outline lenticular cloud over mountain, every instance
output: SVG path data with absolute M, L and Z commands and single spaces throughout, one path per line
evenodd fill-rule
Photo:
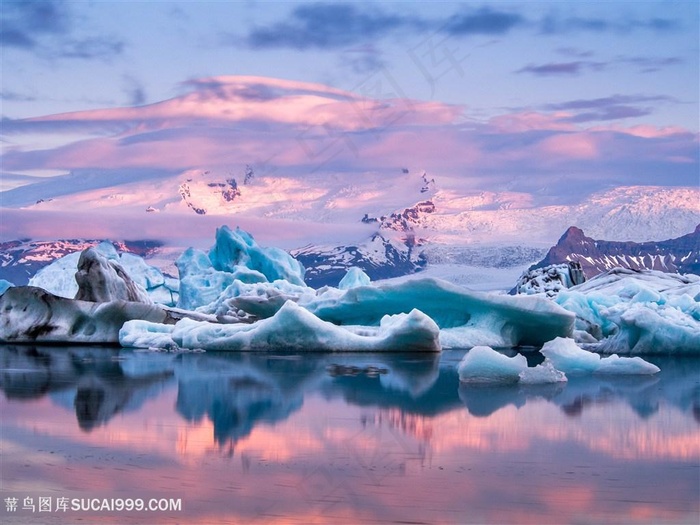
M 449 185 L 483 190 L 502 187 L 540 194 L 544 186 L 549 197 L 577 192 L 586 195 L 614 180 L 623 185 L 657 182 L 659 171 L 674 185 L 698 184 L 695 134 L 681 128 L 623 127 L 619 125 L 586 127 L 586 122 L 577 122 L 570 111 L 512 111 L 487 119 L 475 119 L 467 107 L 434 101 L 420 101 L 400 97 L 376 98 L 319 84 L 259 77 L 224 76 L 191 80 L 181 85 L 185 93 L 174 98 L 143 106 L 91 110 L 23 119 L 4 119 L 2 132 L 7 136 L 71 134 L 80 139 L 39 150 L 16 146 L 2 156 L 3 169 L 19 173 L 33 170 L 160 169 L 183 171 L 193 167 L 220 168 L 249 163 L 289 172 L 362 172 L 395 169 L 407 164 L 438 171 Z

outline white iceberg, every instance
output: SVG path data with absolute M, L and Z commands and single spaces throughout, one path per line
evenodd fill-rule
M 133 320 L 124 324 L 119 331 L 119 342 L 121 346 L 131 348 L 141 348 L 171 350 L 178 348 L 177 344 L 171 339 L 175 324 L 164 324 L 142 320 Z
M 460 380 L 465 383 L 484 384 L 512 384 L 519 383 L 532 385 L 564 382 L 567 381 L 566 375 L 557 369 L 547 360 L 543 363 L 534 367 L 528 367 L 527 360 L 524 355 L 520 354 L 509 357 L 487 346 L 476 346 L 467 352 L 457 367 Z
M 111 242 L 104 241 L 91 249 L 108 260 L 120 265 L 133 281 L 144 288 L 153 302 L 170 306 L 174 306 L 177 300 L 178 281 L 174 279 L 167 277 L 158 269 L 149 265 L 139 256 L 127 253 L 119 254 Z M 75 275 L 78 270 L 78 265 L 82 252 L 74 252 L 58 259 L 40 270 L 29 280 L 29 285 L 41 288 L 57 296 L 67 298 L 75 298 L 79 288 Z
M 164 324 L 168 318 L 167 312 L 157 305 L 119 300 L 101 303 L 69 299 L 53 295 L 40 288 L 26 286 L 9 288 L 0 298 L 0 340 L 4 342 L 31 343 L 72 343 L 113 344 L 118 342 L 119 331 L 125 322 L 134 319 L 142 319 Z
M 572 339 L 557 338 L 542 346 L 541 352 L 556 368 L 568 374 L 609 374 L 632 375 L 648 375 L 657 373 L 661 370 L 655 365 L 646 361 L 639 357 L 620 357 L 614 354 L 603 358 L 598 354 L 587 351 L 579 347 Z
M 496 346 L 539 345 L 558 336 L 572 336 L 575 316 L 543 297 L 508 296 L 471 291 L 438 279 L 418 279 L 409 281 L 372 283 L 364 272 L 356 268 L 350 269 L 338 288 L 326 287 L 316 290 L 305 285 L 303 281 L 304 270 L 300 263 L 281 250 L 259 247 L 250 235 L 237 228 L 235 232 L 225 226 L 217 230 L 216 243 L 208 254 L 189 248 L 177 262 L 181 278 L 179 307 L 214 315 L 224 321 L 269 319 L 288 301 L 295 302 L 319 318 L 337 325 L 378 326 L 385 315 L 407 314 L 415 308 L 432 318 L 441 329 L 441 345 L 445 347 L 470 347 L 481 344 Z
M 523 370 L 519 374 L 519 383 L 529 385 L 540 385 L 545 384 L 567 382 L 568 378 L 564 372 L 556 368 L 548 358 L 544 362 L 534 367 L 529 367 Z
M 638 354 L 668 353 L 675 354 L 700 354 L 700 277 L 693 275 L 679 275 L 650 270 L 638 271 L 618 268 L 595 277 L 585 283 L 559 293 L 555 300 L 559 305 L 576 314 L 577 341 L 581 343 L 594 343 L 586 347 L 601 353 Z
M 252 323 L 219 324 L 183 319 L 176 324 L 173 330 L 138 321 L 126 323 L 120 331 L 120 342 L 123 346 L 166 347 L 170 345 L 182 348 L 231 351 L 244 350 L 269 351 L 274 350 L 321 351 L 440 351 L 439 329 L 433 320 L 415 309 L 409 313 L 383 317 L 378 327 L 341 327 L 321 320 L 305 309 L 288 300 L 273 317 Z

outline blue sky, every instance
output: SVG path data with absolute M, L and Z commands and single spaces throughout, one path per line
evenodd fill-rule
M 115 158 L 132 153 L 127 148 L 145 140 L 139 129 L 148 128 L 161 142 L 184 132 L 181 123 L 175 131 L 163 118 L 155 125 L 151 111 L 131 112 L 127 120 L 122 110 L 147 108 L 167 100 L 197 97 L 208 100 L 229 81 L 209 80 L 242 76 L 298 81 L 326 87 L 291 87 L 271 81 L 249 81 L 244 88 L 251 103 L 285 89 L 306 96 L 313 91 L 332 101 L 353 94 L 376 110 L 382 100 L 390 101 L 398 116 L 403 103 L 416 118 L 393 126 L 394 137 L 375 149 L 372 160 L 352 165 L 354 157 L 340 158 L 344 170 L 377 168 L 400 156 L 391 146 L 411 133 L 427 136 L 434 144 L 453 143 L 442 155 L 419 157 L 424 167 L 456 173 L 466 163 L 474 163 L 475 188 L 489 180 L 507 180 L 522 166 L 530 173 L 568 173 L 581 185 L 589 176 L 622 184 L 653 183 L 689 185 L 698 184 L 699 9 L 697 1 L 545 2 L 299 2 L 57 1 L 2 1 L 1 7 L 3 154 L 4 189 L 35 180 L 31 176 L 64 173 L 75 168 L 124 168 Z M 105 147 L 104 167 L 95 159 L 80 164 L 81 146 L 90 151 Z M 256 127 L 281 123 L 269 110 L 256 112 Z M 305 125 L 334 126 L 348 114 L 339 108 L 325 123 L 302 120 Z M 104 143 L 110 138 L 123 149 L 110 155 Z M 550 167 L 550 155 L 567 156 L 566 161 Z M 171 169 L 192 167 L 192 159 L 182 159 L 182 165 L 167 165 Z M 197 115 L 189 126 L 205 123 L 210 116 Z M 207 145 L 206 152 L 218 151 L 215 136 Z M 530 187 L 523 183 L 515 188 L 534 192 L 540 182 Z M 369 150 L 369 143 L 354 135 L 358 145 Z M 249 149 L 257 152 L 272 135 Z M 67 120 L 54 115 L 78 112 Z M 154 156 L 152 168 L 163 167 Z M 112 111 L 108 118 L 94 111 Z M 559 191 L 572 186 L 564 180 Z M 457 154 L 471 148 L 474 155 Z M 449 167 L 445 157 L 455 158 Z
M 478 117 L 516 108 L 538 109 L 575 103 L 589 104 L 591 117 L 611 120 L 617 117 L 663 125 L 678 125 L 698 131 L 698 2 L 468 2 L 368 2 L 360 3 L 116 1 L 62 2 L 53 0 L 2 2 L 2 112 L 5 117 L 19 118 L 86 109 L 149 103 L 176 96 L 187 79 L 224 75 L 253 75 L 316 82 L 347 90 L 359 88 L 372 76 L 384 73 L 384 90 L 420 100 L 434 99 L 468 106 Z

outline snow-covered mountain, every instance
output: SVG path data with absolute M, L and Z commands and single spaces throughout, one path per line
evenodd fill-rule
M 111 238 L 134 238 L 135 229 L 146 239 L 157 239 L 171 248 L 165 264 L 171 264 L 179 252 L 191 245 L 192 239 L 212 239 L 215 226 L 240 226 L 265 244 L 289 249 L 307 268 L 307 281 L 314 285 L 337 284 L 349 266 L 359 266 L 374 279 L 398 276 L 437 266 L 450 269 L 455 282 L 472 284 L 475 280 L 465 275 L 475 268 L 504 269 L 518 273 L 541 258 L 568 224 L 576 224 L 594 237 L 615 241 L 648 242 L 653 239 L 678 238 L 700 224 L 700 187 L 621 187 L 584 196 L 575 204 L 542 204 L 528 194 L 509 191 L 476 192 L 419 169 L 397 168 L 392 171 L 352 173 L 279 173 L 251 163 L 229 168 L 193 169 L 182 172 L 143 170 L 74 171 L 70 174 L 0 193 L 4 213 L 0 233 L 5 241 L 20 237 L 46 240 L 46 244 L 14 241 L 0 245 L 0 276 L 19 284 L 45 263 L 71 250 L 79 250 L 96 241 L 54 242 L 47 235 L 47 224 L 71 215 L 70 236 L 79 239 L 97 239 L 107 231 Z M 75 219 L 76 209 L 89 220 Z M 154 264 L 169 273 L 161 264 Z
M 580 263 L 587 279 L 616 267 L 638 270 L 646 269 L 672 273 L 687 273 L 700 274 L 700 223 L 693 232 L 673 239 L 640 243 L 598 240 L 586 236 L 581 229 L 573 226 L 567 229 L 556 245 L 552 247 L 544 258 L 532 268 L 542 268 L 550 265 L 571 262 Z
M 30 212 L 90 214 L 91 220 L 76 227 L 88 230 L 92 224 L 100 224 L 103 229 L 120 227 L 113 215 L 138 217 L 154 238 L 172 237 L 183 231 L 195 216 L 217 217 L 234 227 L 238 218 L 291 220 L 306 228 L 318 224 L 359 224 L 364 219 L 365 224 L 400 229 L 406 221 L 418 236 L 439 244 L 465 246 L 476 243 L 494 245 L 551 246 L 567 225 L 575 224 L 594 237 L 617 241 L 645 242 L 654 239 L 674 238 L 690 231 L 700 222 L 700 188 L 637 186 L 619 187 L 582 195 L 574 202 L 553 204 L 532 194 L 512 191 L 474 191 L 468 184 L 458 185 L 454 179 L 416 169 L 400 168 L 367 172 L 283 172 L 253 163 L 233 166 L 229 169 L 202 167 L 181 172 L 158 170 L 76 170 L 69 174 L 0 193 L 2 208 Z M 15 226 L 28 238 L 40 238 L 25 224 L 14 224 L 13 214 L 7 211 L 2 238 L 9 241 L 7 230 Z M 403 217 L 402 213 L 422 202 L 428 203 L 422 208 L 418 205 L 416 213 Z M 89 232 L 76 231 L 72 237 L 94 238 Z M 377 232 L 365 230 L 362 242 Z M 169 226 L 176 219 L 181 226 L 175 230 Z M 125 238 L 124 234 L 110 234 L 114 238 Z M 161 219 L 164 214 L 172 220 Z

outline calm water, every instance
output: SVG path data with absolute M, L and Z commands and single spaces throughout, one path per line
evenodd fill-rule
M 1 523 L 474 523 L 497 524 L 699 523 L 700 519 L 700 359 L 651 359 L 663 369 L 657 376 L 629 378 L 571 378 L 568 384 L 542 387 L 480 387 L 461 385 L 455 368 L 465 351 L 445 351 L 440 357 L 396 355 L 153 353 L 90 347 L 59 348 L 0 346 Z M 132 512 L 90 508 L 91 501 L 125 499 L 180 500 L 181 509 Z M 17 498 L 16 510 L 8 512 L 8 498 Z M 83 502 L 88 510 L 73 510 Z

